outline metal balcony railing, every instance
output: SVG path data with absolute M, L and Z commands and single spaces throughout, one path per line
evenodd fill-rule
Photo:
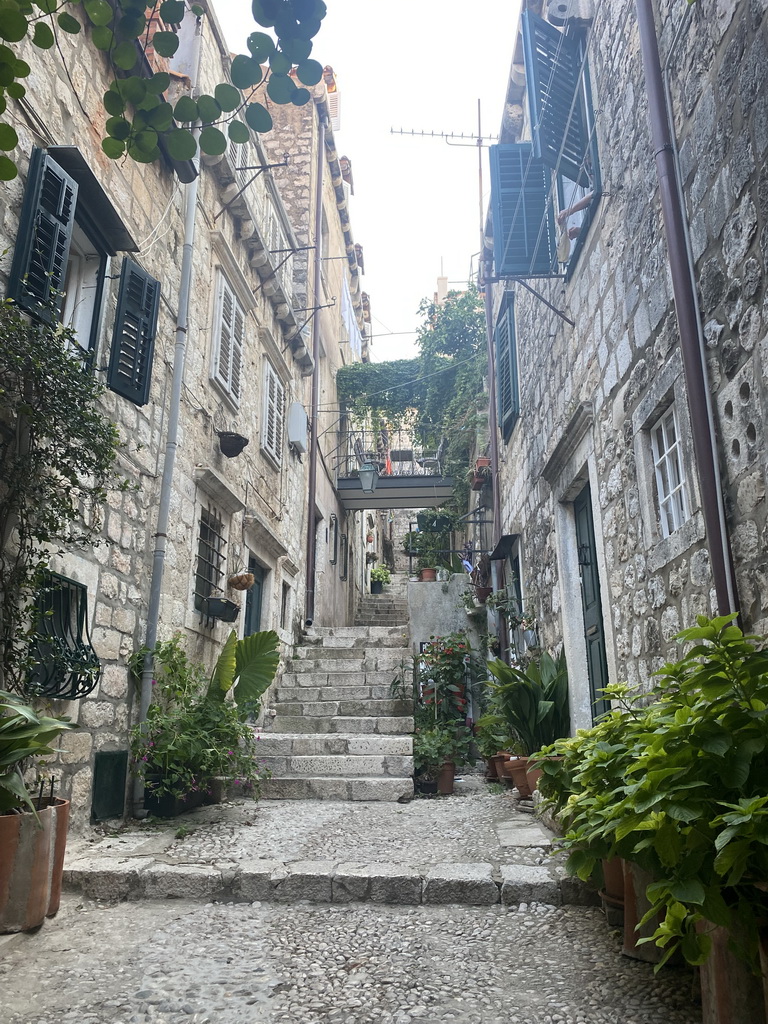
M 436 447 L 420 444 L 409 431 L 382 429 L 377 431 L 367 430 L 348 431 L 341 437 L 336 457 L 337 478 L 355 478 L 361 466 L 367 463 L 375 465 L 381 477 L 440 477 L 444 476 L 445 439 Z

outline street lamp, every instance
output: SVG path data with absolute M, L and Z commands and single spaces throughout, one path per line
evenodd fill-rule
M 379 471 L 377 466 L 370 462 L 365 462 L 359 468 L 358 474 L 363 492 L 367 494 L 373 493 L 376 489 L 379 477 Z

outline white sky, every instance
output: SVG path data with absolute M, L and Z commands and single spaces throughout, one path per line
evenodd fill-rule
M 483 132 L 498 134 L 518 21 L 519 0 L 444 0 L 326 0 L 328 11 L 311 56 L 335 69 L 340 96 L 341 128 L 335 135 L 339 154 L 351 159 L 355 190 L 349 206 L 354 238 L 363 245 L 366 271 L 361 285 L 371 296 L 374 360 L 411 357 L 420 299 L 433 296 L 442 266 L 452 288 L 466 285 L 480 242 L 477 146 L 468 138 L 466 147 L 449 146 L 441 139 L 392 136 L 391 129 L 477 134 L 477 100 L 481 99 Z M 248 0 L 218 0 L 216 10 L 233 49 L 243 53 L 245 36 L 255 29 Z M 489 188 L 487 150 L 483 150 L 483 207 L 487 207 Z

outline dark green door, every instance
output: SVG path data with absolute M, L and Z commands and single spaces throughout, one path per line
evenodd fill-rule
M 265 574 L 264 570 L 253 558 L 249 557 L 248 571 L 254 575 L 255 582 L 251 588 L 247 591 L 244 630 L 244 635 L 247 636 L 260 631 L 261 627 L 263 589 Z
M 609 703 L 600 697 L 600 691 L 608 685 L 608 676 L 599 579 L 592 512 L 590 488 L 588 484 L 574 500 L 574 508 L 586 647 L 593 718 L 609 709 Z

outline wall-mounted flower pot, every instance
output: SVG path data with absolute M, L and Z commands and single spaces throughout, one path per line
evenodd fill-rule
M 233 589 L 241 591 L 245 591 L 251 588 L 255 581 L 254 573 L 244 572 L 233 575 L 228 578 L 228 586 Z
M 240 610 L 240 606 L 234 602 L 228 599 L 216 597 L 208 597 L 203 600 L 203 605 L 204 613 L 210 617 L 218 619 L 225 622 L 234 622 L 238 617 Z
M 477 457 L 475 464 L 475 468 L 477 469 L 485 467 L 490 467 L 490 457 Z
M 478 601 L 482 603 L 485 603 L 492 592 L 492 587 L 475 586 L 475 596 Z
M 249 443 L 249 439 L 235 432 L 223 431 L 218 432 L 220 452 L 227 458 L 233 458 L 238 456 Z
M 485 483 L 485 477 L 479 474 L 475 474 L 472 479 L 471 486 L 472 491 L 481 491 Z

